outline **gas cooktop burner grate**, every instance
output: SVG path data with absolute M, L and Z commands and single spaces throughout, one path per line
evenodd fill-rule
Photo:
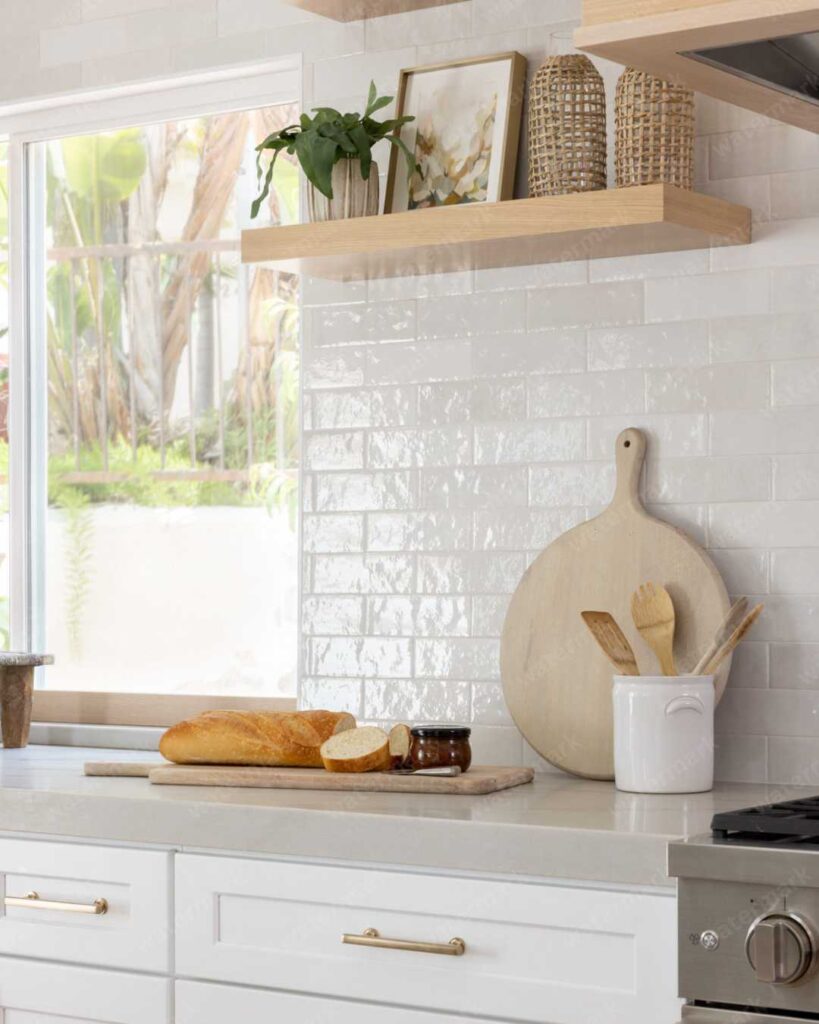
M 712 832 L 715 838 L 743 841 L 793 842 L 797 838 L 807 841 L 819 843 L 819 796 L 734 811 L 717 813 L 712 820 Z

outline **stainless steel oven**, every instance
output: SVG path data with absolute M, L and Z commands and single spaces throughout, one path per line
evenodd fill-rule
M 679 879 L 679 994 L 688 1001 L 683 1018 L 685 1024 L 793 1024 L 799 1021 L 819 1021 L 819 797 L 742 811 L 715 817 L 713 835 L 669 845 L 669 873 Z

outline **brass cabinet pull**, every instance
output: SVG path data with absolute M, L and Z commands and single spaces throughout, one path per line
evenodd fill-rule
M 344 934 L 341 939 L 344 944 L 418 952 L 449 956 L 462 956 L 466 951 L 466 944 L 464 940 L 456 937 L 452 939 L 447 943 L 437 943 L 396 939 L 381 937 L 378 931 L 373 928 L 368 928 L 361 935 L 351 934 Z
M 89 904 L 47 900 L 41 899 L 37 892 L 28 892 L 25 897 L 6 897 L 4 903 L 6 907 L 24 907 L 30 909 L 57 911 L 90 915 L 105 915 L 108 910 L 108 902 L 104 898 L 98 899 Z

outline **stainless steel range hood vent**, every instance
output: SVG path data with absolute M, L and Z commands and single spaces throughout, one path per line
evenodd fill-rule
M 685 52 L 682 55 L 740 77 L 819 106 L 819 32 L 810 32 L 757 41 Z

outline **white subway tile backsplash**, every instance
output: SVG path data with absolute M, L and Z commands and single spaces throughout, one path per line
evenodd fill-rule
M 307 438 L 304 449 L 304 465 L 307 470 L 356 469 L 364 468 L 364 436 L 362 432 L 346 432 L 344 433 L 330 433 L 314 434 Z
M 381 347 L 374 346 L 367 351 L 367 382 L 371 384 L 404 384 L 414 382 L 444 381 L 468 379 L 471 375 L 471 347 L 468 341 L 453 340 L 425 343 L 399 344 Z
M 766 364 L 748 364 L 738 368 L 729 364 L 714 366 L 652 370 L 647 373 L 645 382 L 647 411 L 651 413 L 669 413 L 741 409 L 765 410 L 770 407 L 770 370 Z
M 472 437 L 469 429 L 457 427 L 442 427 L 429 430 L 375 431 L 369 434 L 367 453 L 367 463 L 370 468 L 377 469 L 460 465 L 471 462 L 472 446 Z
M 511 289 L 536 288 L 560 285 L 587 283 L 589 276 L 589 261 L 570 261 L 519 267 L 505 267 L 477 270 L 475 274 L 475 291 L 506 291 Z
M 441 596 L 403 597 L 371 597 L 368 602 L 368 632 L 381 636 L 396 636 L 453 637 L 469 635 L 469 599 L 461 596 Z
M 469 467 L 423 470 L 420 479 L 420 505 L 425 508 L 441 508 L 464 509 L 525 507 L 528 503 L 527 480 L 527 470 L 525 466 L 501 467 Z
M 366 304 L 310 308 L 310 330 L 311 345 L 325 347 L 355 343 L 369 343 L 412 340 L 416 335 L 416 306 L 414 302 Z
M 496 680 L 499 676 L 499 641 L 473 638 L 457 639 L 419 639 L 415 641 L 416 675 L 421 678 L 443 679 Z
M 772 175 L 770 179 L 771 199 L 771 216 L 777 220 L 788 220 L 799 217 L 819 217 L 819 168 L 814 170 L 787 172 Z
M 709 553 L 723 577 L 729 593 L 737 596 L 750 593 L 763 594 L 769 590 L 769 568 L 770 558 L 768 550 L 744 549 L 724 549 L 714 548 Z
M 628 327 L 597 328 L 588 331 L 588 369 L 592 371 L 608 371 L 643 368 L 688 367 L 701 367 L 708 363 L 709 342 L 708 337 L 708 322 L 695 320 L 666 324 L 636 325 Z
M 785 737 L 771 736 L 768 741 L 769 749 L 769 778 L 779 783 L 791 785 L 816 786 L 819 782 L 819 740 L 789 736 Z
M 770 458 L 749 456 L 733 458 L 713 458 L 709 457 L 649 459 L 645 477 L 645 493 L 647 500 L 653 503 L 677 503 L 686 501 L 717 502 L 769 500 L 772 496 L 772 472 Z
M 313 570 L 315 594 L 399 594 L 412 592 L 414 579 L 414 562 L 411 556 L 388 554 L 354 556 L 350 555 L 324 555 L 315 557 Z
M 379 427 L 399 427 L 415 425 L 415 390 L 396 388 L 382 388 L 369 390 L 357 390 L 349 392 L 319 391 L 309 396 L 312 421 L 304 424 L 306 429 L 321 430 Z
M 708 420 L 704 414 L 654 415 L 636 414 L 628 416 L 590 418 L 588 426 L 588 457 L 594 460 L 613 458 L 616 438 L 621 431 L 630 427 L 636 427 L 644 431 L 648 439 L 650 459 L 662 459 L 673 456 L 706 454 Z
M 788 644 L 775 642 L 770 644 L 770 684 L 773 688 L 790 690 L 805 689 L 819 691 L 819 644 Z
M 511 334 L 526 329 L 526 294 L 521 291 L 507 291 L 499 294 L 452 295 L 418 299 L 418 335 L 420 339 L 454 338 L 495 334 Z
M 796 548 L 771 551 L 771 592 L 778 593 L 814 594 L 819 593 L 819 548 Z M 819 533 L 819 523 L 816 531 Z
M 712 359 L 715 363 L 787 359 L 819 356 L 819 313 L 812 311 L 798 313 L 783 313 L 767 316 L 743 316 L 712 320 L 710 326 Z
M 772 311 L 777 312 L 789 312 L 798 311 L 815 312 L 819 304 L 819 266 L 806 266 L 802 267 L 785 267 L 772 270 Z
M 471 539 L 471 516 L 469 512 L 455 511 L 391 513 L 369 515 L 367 529 L 368 549 L 373 552 L 430 551 L 456 551 L 469 549 Z
M 711 504 L 710 509 L 710 540 L 714 547 L 799 547 L 819 546 L 819 502 L 806 502 L 736 502 L 729 504 Z
M 319 475 L 316 480 L 316 511 L 322 512 L 341 511 L 371 511 L 385 509 L 406 509 L 411 507 L 413 500 L 410 475 L 406 472 L 377 472 L 373 473 L 327 473 Z
M 650 280 L 645 282 L 645 299 L 646 321 L 651 322 L 689 320 L 694 312 L 697 317 L 709 318 L 756 313 L 767 313 L 770 309 L 771 280 L 769 270 L 747 270 Z
M 563 465 L 559 464 L 543 467 L 533 467 L 530 471 L 530 503 L 533 508 L 544 507 L 572 507 L 604 504 L 610 500 L 614 492 L 615 472 L 611 462 Z
M 580 420 L 552 420 L 519 424 L 494 424 L 478 426 L 475 431 L 475 463 L 482 465 L 492 465 L 562 461 L 582 458 L 585 440 L 584 423 Z
M 367 637 L 347 638 L 329 637 L 310 640 L 310 673 L 317 676 L 360 676 L 366 678 L 406 678 L 412 675 L 412 642 L 407 639 L 392 639 Z
M 765 174 L 819 168 L 819 136 L 791 126 L 773 124 L 748 130 L 729 132 L 710 137 L 709 170 L 711 179 L 740 177 L 748 174 L 751 168 L 758 174 Z
M 545 547 L 563 533 L 582 522 L 584 518 L 582 509 L 536 510 L 524 510 L 515 508 L 502 511 L 483 511 L 475 513 L 475 546 L 477 550 L 535 550 Z
M 709 249 L 677 252 L 657 253 L 625 257 L 594 259 L 589 262 L 589 277 L 592 282 L 674 277 L 682 275 L 699 274 L 707 273 L 709 266 Z
M 774 406 L 809 406 L 814 404 L 819 393 L 819 359 L 804 359 L 792 361 L 781 361 L 773 364 L 773 381 L 772 398 Z
M 586 332 L 579 328 L 563 328 L 565 329 L 536 331 L 512 336 L 499 345 L 498 338 L 479 339 L 473 340 L 473 370 L 476 376 L 512 376 L 551 373 L 581 372 L 586 369 Z
M 415 680 L 375 679 L 364 682 L 364 718 L 411 723 L 421 721 L 468 722 L 470 715 L 470 686 L 468 682 L 433 680 Z
M 819 447 L 819 405 L 810 407 L 778 408 L 769 412 L 718 412 L 711 415 L 711 445 L 713 453 L 719 455 L 748 454 L 785 454 L 810 453 Z
M 629 370 L 610 372 L 545 376 L 529 381 L 529 416 L 538 419 L 578 416 L 603 416 L 625 413 L 641 413 L 645 411 L 646 399 L 645 378 L 643 372 Z
M 774 461 L 774 494 L 777 500 L 786 501 L 796 501 L 810 499 L 819 500 L 819 454 L 808 453 L 795 455 L 781 454 Z
M 306 596 L 302 603 L 302 629 L 306 635 L 342 636 L 360 636 L 364 630 L 364 604 L 362 598 L 338 596 Z
M 419 556 L 417 588 L 420 593 L 433 594 L 466 593 L 471 594 L 511 593 L 521 578 L 526 567 L 526 560 L 522 552 L 484 552 L 474 555 Z
M 360 719 L 363 712 L 363 682 L 359 679 L 315 678 L 303 675 L 299 685 L 299 703 L 302 708 L 321 710 L 329 708 L 338 711 L 345 711 Z
M 313 515 L 305 514 L 302 526 L 302 550 L 314 553 L 342 553 L 364 551 L 364 519 L 362 515 L 352 514 L 339 514 Z
M 642 320 L 644 304 L 643 283 L 639 281 L 619 282 L 539 289 L 528 292 L 528 330 L 538 330 L 571 326 L 590 327 L 637 323 Z

